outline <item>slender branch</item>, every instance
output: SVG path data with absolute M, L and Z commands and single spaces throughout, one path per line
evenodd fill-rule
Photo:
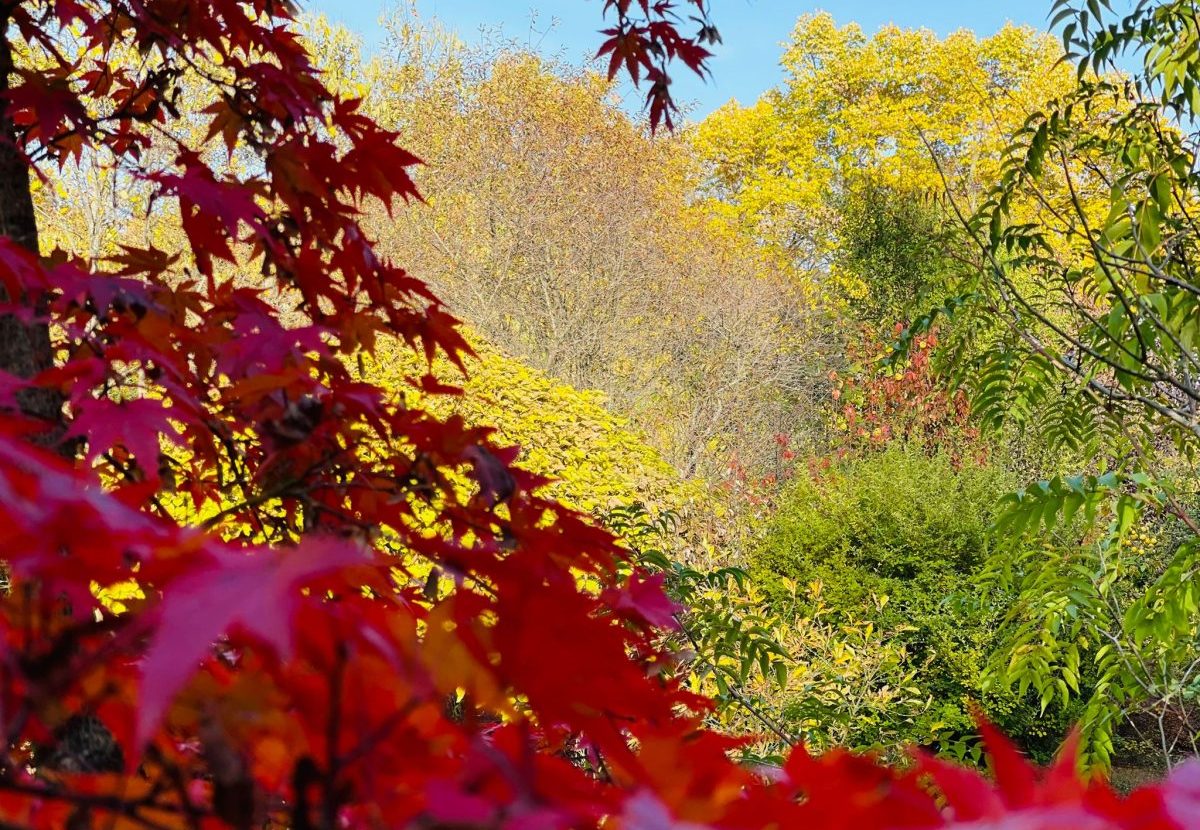
M 729 685 L 729 695 L 750 714 L 781 740 L 790 747 L 796 746 L 802 743 L 801 739 L 794 736 L 784 727 L 762 712 L 757 706 L 734 687 Z M 719 668 L 701 652 L 702 646 L 691 630 L 682 621 L 679 626 L 692 645 L 699 659 L 714 672 L 718 672 Z

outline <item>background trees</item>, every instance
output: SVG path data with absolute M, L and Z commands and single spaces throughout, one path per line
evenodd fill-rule
M 997 160 L 1011 133 L 1021 126 L 1027 114 L 1047 99 L 1073 87 L 1070 71 L 1056 65 L 1060 51 L 1053 40 L 1028 29 L 1009 27 L 983 40 L 964 30 L 941 40 L 930 31 L 907 31 L 890 26 L 869 37 L 855 25 L 838 26 L 829 14 L 806 15 L 799 20 L 781 61 L 787 73 L 785 84 L 750 106 L 729 105 L 700 125 L 695 144 L 710 168 L 709 191 L 724 211 L 797 263 L 828 271 L 828 287 L 869 319 L 901 320 L 915 307 L 902 304 L 943 270 L 936 262 L 910 261 L 918 248 L 929 258 L 942 249 L 929 216 L 932 198 L 943 190 L 942 173 L 958 197 L 985 192 L 999 172 Z M 909 262 L 887 239 L 910 233 Z M 863 245 L 873 237 L 875 254 L 865 257 Z
M 769 466 L 773 435 L 812 415 L 823 352 L 831 345 L 820 327 L 821 304 L 804 275 L 796 275 L 785 262 L 757 248 L 752 237 L 693 202 L 699 170 L 681 137 L 653 136 L 616 106 L 610 83 L 593 72 L 555 64 L 502 41 L 468 49 L 414 16 L 399 15 L 389 23 L 392 37 L 380 58 L 358 72 L 377 118 L 407 135 L 414 150 L 428 163 L 419 178 L 429 205 L 398 222 L 377 213 L 373 226 L 385 249 L 428 277 L 448 306 L 473 324 L 481 337 L 511 355 L 578 388 L 601 390 L 614 410 L 634 419 L 683 476 L 714 477 L 733 452 L 760 469 Z

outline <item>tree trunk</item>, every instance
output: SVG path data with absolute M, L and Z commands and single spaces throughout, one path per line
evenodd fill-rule
M 4 97 L 8 89 L 13 68 L 13 53 L 7 37 L 9 20 L 0 17 L 0 236 L 6 236 L 36 255 L 40 253 L 36 221 L 30 185 L 30 171 L 16 141 L 16 129 L 5 112 Z M 53 353 L 48 326 L 41 323 L 27 324 L 11 313 L 0 316 L 0 370 L 24 378 L 30 378 L 53 365 Z M 23 413 L 46 422 L 48 430 L 33 440 L 44 445 L 56 445 L 62 434 L 62 396 L 54 390 L 32 389 L 19 392 L 18 403 Z M 20 297 L 18 301 L 32 306 L 41 303 L 38 297 Z M 6 289 L 0 284 L 0 302 L 10 301 Z
M 6 14 L 0 16 L 0 236 L 6 236 L 36 255 L 40 255 L 36 219 L 30 185 L 30 171 L 17 145 L 15 127 L 5 113 L 5 98 L 13 68 L 12 48 L 7 36 L 10 21 Z M 124 767 L 122 749 L 104 723 L 93 717 L 84 717 L 76 713 L 58 732 L 47 768 L 79 772 L 120 772 Z M 52 366 L 54 356 L 48 325 L 40 323 L 27 324 L 14 314 L 0 315 L 0 370 L 27 379 Z M 63 397 L 57 390 L 31 389 L 20 392 L 17 401 L 22 413 L 45 422 L 47 429 L 32 437 L 33 443 L 52 448 L 69 459 L 74 457 L 73 445 L 61 439 L 66 429 L 62 409 Z M 10 590 L 10 576 L 7 562 L 0 561 L 0 594 Z M 44 305 L 43 297 L 25 296 L 16 299 L 23 305 L 35 308 Z M 0 302 L 9 302 L 8 291 L 0 284 Z

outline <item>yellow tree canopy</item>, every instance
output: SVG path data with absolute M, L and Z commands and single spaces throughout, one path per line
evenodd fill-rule
M 1062 51 L 1056 40 L 1027 27 L 1007 26 L 986 39 L 962 30 L 942 39 L 929 30 L 907 30 L 888 25 L 869 37 L 856 23 L 840 27 L 828 13 L 801 16 L 781 60 L 786 81 L 750 107 L 731 102 L 704 121 L 694 132 L 693 143 L 708 164 L 711 193 L 724 209 L 768 241 L 796 255 L 822 256 L 834 242 L 831 200 L 864 182 L 913 193 L 941 191 L 942 183 L 934 154 L 956 192 L 973 195 L 996 180 L 1004 147 L 1032 110 L 1075 87 L 1072 69 L 1057 64 Z

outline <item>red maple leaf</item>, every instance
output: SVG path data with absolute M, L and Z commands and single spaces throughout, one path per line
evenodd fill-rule
M 317 538 L 306 540 L 294 549 L 242 550 L 222 547 L 209 549 L 207 566 L 189 572 L 164 591 L 154 637 L 142 664 L 143 682 L 138 731 L 141 743 L 149 738 L 173 698 L 208 655 L 212 646 L 235 626 L 256 637 L 284 658 L 291 655 L 298 632 L 293 627 L 293 617 L 303 597 L 301 589 L 323 575 L 369 561 L 362 549 L 341 540 Z

